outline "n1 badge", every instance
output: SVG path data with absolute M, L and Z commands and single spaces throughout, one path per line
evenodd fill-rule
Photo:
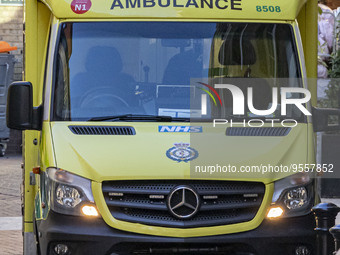
M 91 7 L 92 5 L 91 0 L 73 0 L 71 4 L 71 8 L 74 13 L 79 14 L 83 14 L 87 12 Z

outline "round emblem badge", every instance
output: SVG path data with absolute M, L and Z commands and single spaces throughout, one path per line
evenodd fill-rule
M 190 144 L 186 143 L 176 143 L 175 145 L 166 152 L 166 156 L 171 159 L 178 162 L 188 162 L 197 158 L 198 156 L 198 152 L 194 149 L 190 147 Z
M 87 12 L 91 7 L 92 3 L 91 0 L 73 0 L 71 3 L 71 8 L 74 13 L 79 14 L 83 14 Z
M 199 196 L 191 187 L 184 185 L 182 186 L 178 186 L 173 189 L 169 194 L 167 203 L 170 213 L 177 218 L 182 219 L 188 219 L 192 217 L 198 212 L 200 205 L 200 201 Z

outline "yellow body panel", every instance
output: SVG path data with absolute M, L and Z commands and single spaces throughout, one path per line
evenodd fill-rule
M 312 79 L 309 79 L 308 89 L 310 90 L 312 97 L 311 101 L 313 106 L 316 106 L 317 94 L 317 85 L 316 81 L 317 75 L 317 61 L 318 41 L 317 37 L 318 31 L 317 25 L 318 17 L 318 8 L 316 0 L 309 0 L 300 12 L 297 18 L 299 25 L 303 47 L 306 65 L 307 77 Z
M 284 176 L 280 175 L 253 175 L 230 174 L 223 176 L 191 175 L 190 168 L 203 165 L 213 165 L 217 163 L 234 165 L 238 168 L 243 165 L 251 166 L 265 164 L 278 165 L 303 164 L 307 163 L 307 124 L 300 124 L 291 130 L 287 136 L 277 137 L 241 137 L 225 136 L 226 126 L 213 128 L 211 123 L 207 124 L 194 124 L 203 126 L 203 133 L 192 134 L 184 133 L 164 133 L 158 132 L 159 123 L 128 123 L 136 129 L 136 135 L 130 136 L 117 136 L 75 135 L 69 129 L 68 125 L 89 125 L 88 123 L 74 122 L 70 123 L 64 122 L 52 122 L 51 128 L 56 158 L 56 167 L 63 169 L 97 182 L 108 180 L 153 179 L 188 179 L 192 177 L 207 179 L 228 179 L 257 181 L 269 183 Z M 166 152 L 177 143 L 181 142 L 190 144 L 199 154 L 198 158 L 187 163 L 183 162 L 179 163 L 166 157 Z M 105 122 L 98 125 L 115 126 L 125 126 L 127 123 L 109 123 Z M 160 123 L 164 125 L 174 125 L 174 123 Z M 226 163 L 220 160 L 226 158 Z
M 30 81 L 33 85 L 33 103 L 35 107 L 42 103 L 43 85 L 44 64 L 46 56 L 45 54 L 47 46 L 48 34 L 51 14 L 48 8 L 42 3 L 32 0 L 27 0 L 25 6 L 25 70 L 24 74 L 25 80 Z M 30 173 L 34 167 L 40 166 L 39 146 L 33 143 L 34 139 L 40 142 L 40 137 L 41 135 L 39 131 L 25 131 L 23 134 L 23 157 L 25 170 L 24 185 L 24 222 L 29 224 L 24 224 L 24 232 L 31 232 L 33 228 L 31 227 L 27 228 L 32 222 L 32 218 L 34 210 L 34 203 L 35 195 L 39 188 L 36 186 L 29 185 Z

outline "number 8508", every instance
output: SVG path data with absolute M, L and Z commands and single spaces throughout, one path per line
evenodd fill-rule
M 280 6 L 256 6 L 257 13 L 258 12 L 281 12 L 281 10 Z

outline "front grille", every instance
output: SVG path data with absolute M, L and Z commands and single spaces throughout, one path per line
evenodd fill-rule
M 265 191 L 264 183 L 250 182 L 222 181 L 190 181 L 185 180 L 181 181 L 109 181 L 103 182 L 102 188 L 105 200 L 110 211 L 113 217 L 119 220 L 136 223 L 158 226 L 185 228 L 202 227 L 233 224 L 250 221 L 254 218 L 262 202 Z M 170 213 L 167 204 L 167 199 L 172 190 L 176 187 L 186 185 L 198 193 L 200 201 L 200 207 L 198 211 L 192 218 L 186 219 L 181 219 L 177 218 Z

